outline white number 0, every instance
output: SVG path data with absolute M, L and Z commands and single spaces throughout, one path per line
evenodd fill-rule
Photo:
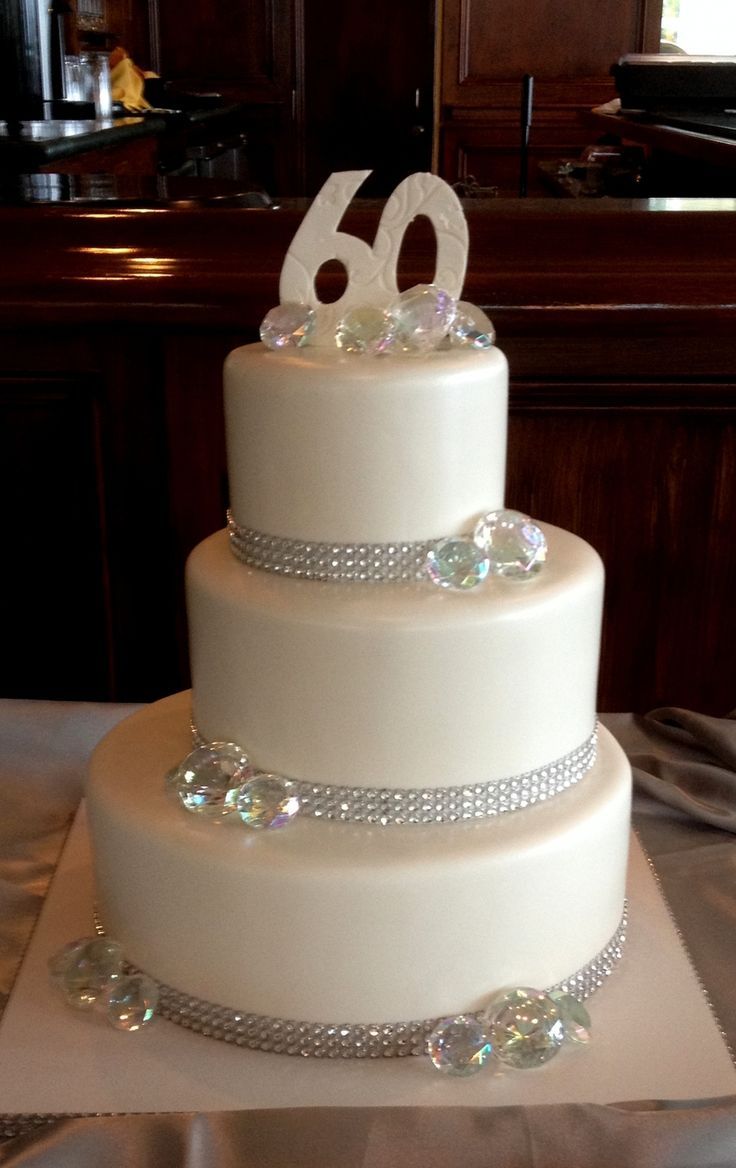
M 456 298 L 460 297 L 467 263 L 468 241 L 467 225 L 459 199 L 449 185 L 433 174 L 421 173 L 410 175 L 397 186 L 384 207 L 372 247 L 356 237 L 338 230 L 340 222 L 355 193 L 371 171 L 347 171 L 333 174 L 322 187 L 294 236 L 284 261 L 280 279 L 280 301 L 306 304 L 315 309 L 317 316 L 316 328 L 310 339 L 311 344 L 333 344 L 336 325 L 347 310 L 361 306 L 385 307 L 398 296 L 397 266 L 404 235 L 410 223 L 419 215 L 427 216 L 434 230 L 436 243 L 435 273 L 432 282 Z M 320 267 L 331 258 L 340 261 L 347 271 L 347 286 L 342 296 L 332 304 L 322 304 L 317 297 L 315 279 Z

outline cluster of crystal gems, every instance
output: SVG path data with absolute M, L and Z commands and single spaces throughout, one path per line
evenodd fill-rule
M 345 352 L 371 356 L 392 354 L 422 355 L 442 347 L 482 350 L 491 347 L 495 341 L 495 332 L 491 322 L 482 310 L 471 304 L 457 300 L 448 293 L 432 284 L 422 284 L 402 292 L 393 303 L 386 307 L 361 306 L 348 310 L 339 322 L 335 334 L 335 345 Z M 286 302 L 270 310 L 262 322 L 260 333 L 263 344 L 274 351 L 308 346 L 316 323 L 316 311 L 305 304 Z
M 570 993 L 560 990 L 542 991 L 526 987 L 519 987 L 509 991 L 493 1001 L 487 1010 L 478 1015 L 459 1015 L 441 1020 L 427 1039 L 427 1051 L 434 1066 L 441 1072 L 456 1076 L 471 1076 L 493 1061 L 515 1070 L 533 1069 L 546 1063 L 560 1051 L 564 1043 L 585 1044 L 590 1040 L 590 1019 L 584 1004 Z
M 426 569 L 430 579 L 440 587 L 465 590 L 475 587 L 490 576 L 520 579 L 527 578 L 538 572 L 546 559 L 547 545 L 544 533 L 526 514 L 510 509 L 499 509 L 485 514 L 478 520 L 471 537 L 451 537 L 437 543 L 427 554 Z
M 126 967 L 121 946 L 114 940 L 100 936 L 89 936 L 70 942 L 51 957 L 48 964 L 50 977 L 69 1005 L 82 1009 L 101 1009 L 110 1024 L 118 1030 L 137 1031 L 153 1020 L 160 994 L 157 984 L 145 974 L 130 970 Z
M 251 764 L 247 754 L 239 745 L 229 742 L 212 742 L 197 745 L 167 777 L 167 784 L 175 793 L 186 810 L 208 818 L 237 817 L 249 829 L 277 829 L 289 823 L 300 810 L 300 801 L 294 783 L 278 775 L 256 771 Z

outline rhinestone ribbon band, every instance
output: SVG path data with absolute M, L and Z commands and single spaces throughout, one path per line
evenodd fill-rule
M 579 782 L 595 763 L 598 731 L 594 731 L 582 746 L 553 763 L 526 773 L 503 780 L 463 786 L 420 789 L 355 788 L 304 783 L 295 783 L 302 813 L 318 818 L 385 825 L 402 824 L 441 823 L 484 818 L 522 809 L 551 798 Z
M 363 1024 L 338 1024 L 303 1022 L 253 1014 L 205 1002 L 160 983 L 157 1014 L 192 1031 L 248 1049 L 319 1058 L 378 1058 L 425 1054 L 427 1039 L 437 1025 L 438 1019 L 406 1022 Z M 589 962 L 569 978 L 549 988 L 567 993 L 582 1001 L 600 988 L 615 969 L 622 956 L 627 926 L 627 907 L 625 903 L 621 921 L 609 943 Z M 97 916 L 95 922 L 98 933 L 105 933 Z M 130 972 L 142 972 L 129 966 Z
M 527 808 L 550 799 L 577 784 L 595 764 L 597 752 L 597 725 L 582 745 L 560 759 L 517 776 L 483 783 L 433 788 L 378 788 L 325 785 L 295 780 L 285 780 L 299 799 L 299 814 L 327 820 L 372 824 L 381 826 L 411 824 L 443 823 L 482 819 Z M 193 724 L 192 731 L 195 745 L 204 745 L 205 741 Z
M 313 580 L 376 582 L 414 581 L 422 573 L 429 553 L 436 541 L 365 544 L 336 544 L 304 541 L 275 536 L 240 526 L 228 511 L 228 531 L 233 555 L 246 565 L 284 576 Z

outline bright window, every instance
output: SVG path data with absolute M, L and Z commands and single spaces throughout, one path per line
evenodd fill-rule
M 663 41 L 689 54 L 729 56 L 736 55 L 736 0 L 664 0 L 661 32 Z

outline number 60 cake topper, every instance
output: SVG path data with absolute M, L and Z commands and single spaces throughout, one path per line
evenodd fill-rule
M 362 240 L 339 230 L 341 220 L 354 195 L 371 170 L 337 172 L 328 179 L 316 197 L 295 235 L 286 255 L 280 277 L 280 300 L 282 304 L 303 304 L 315 311 L 314 327 L 309 337 L 309 345 L 334 346 L 337 326 L 350 310 L 368 307 L 386 309 L 398 299 L 397 266 L 405 231 L 419 214 L 430 220 L 436 237 L 436 260 L 433 284 L 457 301 L 460 296 L 467 266 L 468 238 L 467 224 L 460 201 L 450 186 L 437 176 L 429 173 L 416 173 L 406 178 L 397 186 L 384 207 L 372 247 Z M 334 303 L 323 304 L 316 294 L 315 279 L 321 266 L 332 258 L 340 261 L 347 271 L 347 285 L 342 296 Z

